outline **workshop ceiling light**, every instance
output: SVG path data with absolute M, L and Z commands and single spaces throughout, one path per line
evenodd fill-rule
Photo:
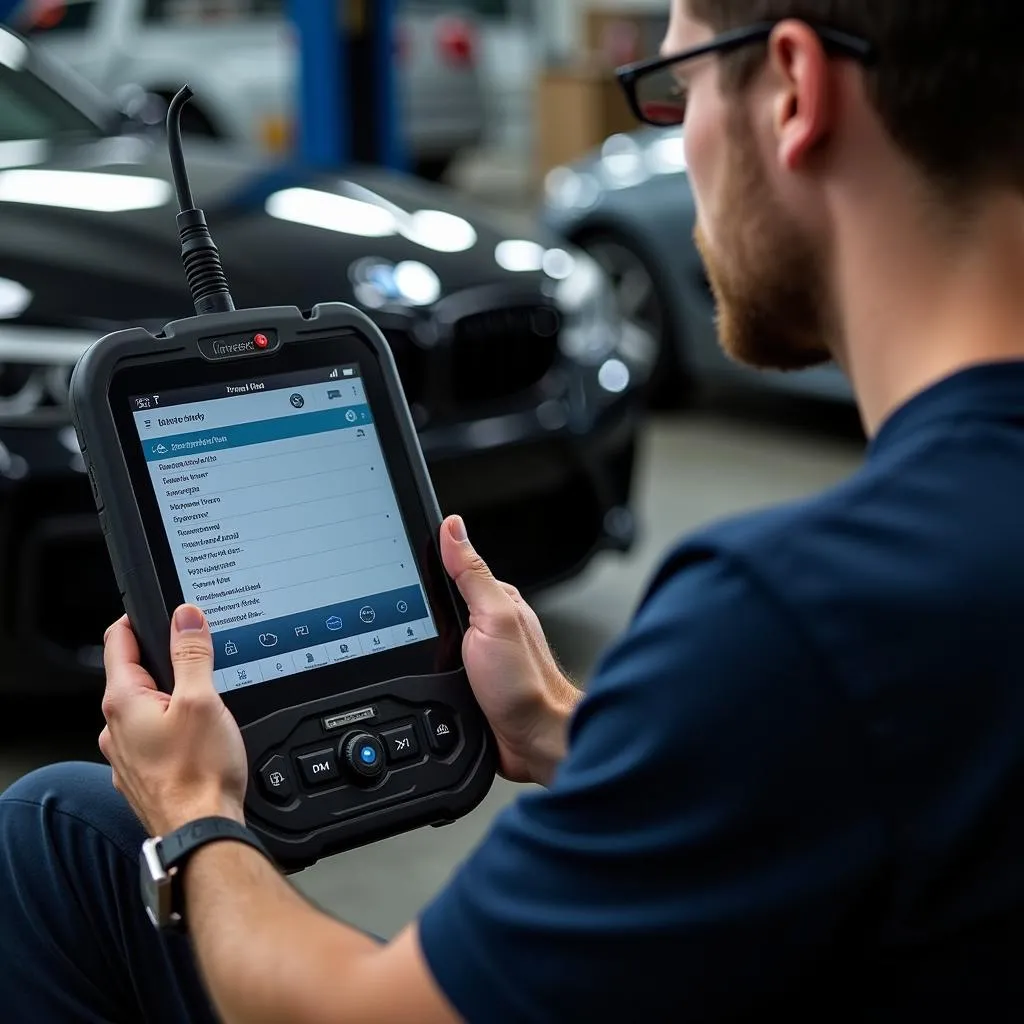
M 627 366 L 619 359 L 609 359 L 601 365 L 598 374 L 598 379 L 601 386 L 610 393 L 617 394 L 624 392 L 630 383 L 630 372 Z
M 547 275 L 556 280 L 564 280 L 571 275 L 575 267 L 575 260 L 572 255 L 563 249 L 553 248 L 545 251 L 542 263 L 542 268 Z
M 455 253 L 469 250 L 476 244 L 477 234 L 472 225 L 462 217 L 436 210 L 422 210 L 399 219 L 399 229 L 402 235 L 415 243 L 438 252 L 447 253 Z
M 398 234 L 398 223 L 394 214 L 378 205 L 314 189 L 297 187 L 278 191 L 268 197 L 265 207 L 268 214 L 278 219 L 362 237 L 382 238 Z
M 171 185 L 160 179 L 127 175 L 113 175 L 79 171 L 35 169 L 12 169 L 0 171 L 0 201 L 50 207 L 112 213 L 154 208 L 166 205 L 172 195 Z
M 404 261 L 397 264 L 394 269 L 394 281 L 397 289 L 404 299 L 412 305 L 423 306 L 431 305 L 440 298 L 442 291 L 441 283 L 437 275 L 431 268 L 420 262 L 414 261 Z
M 600 197 L 601 192 L 600 185 L 591 173 L 579 173 L 569 167 L 561 166 L 553 169 L 546 175 L 544 185 L 547 201 L 553 207 L 563 209 L 585 209 L 593 206 Z
M 674 130 L 669 134 L 653 142 L 647 149 L 648 164 L 655 173 L 664 174 L 680 173 L 686 170 L 687 166 L 684 143 L 678 130 Z
M 606 180 L 610 187 L 621 188 L 631 187 L 641 183 L 649 178 L 649 173 L 645 166 L 640 148 L 635 139 L 625 134 L 617 134 L 608 138 L 602 146 L 601 165 Z
M 536 272 L 543 269 L 545 253 L 544 247 L 535 242 L 527 240 L 518 240 L 514 239 L 504 241 L 498 244 L 495 251 L 495 259 L 499 266 L 510 272 Z

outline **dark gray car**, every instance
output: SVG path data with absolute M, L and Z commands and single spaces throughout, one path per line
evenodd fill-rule
M 651 129 L 610 137 L 600 149 L 569 166 L 557 168 L 548 175 L 543 217 L 549 227 L 591 253 L 613 279 L 620 309 L 627 319 L 644 329 L 637 336 L 658 339 L 646 357 L 654 367 L 655 398 L 664 402 L 682 394 L 687 380 L 725 381 L 843 402 L 853 401 L 848 381 L 834 365 L 793 373 L 758 372 L 729 360 L 719 348 L 714 320 L 714 303 L 699 254 L 693 242 L 695 211 L 686 171 L 683 143 L 679 128 Z
M 187 147 L 192 184 L 214 229 L 238 308 L 345 300 L 371 314 L 391 344 L 443 510 L 463 513 L 476 544 L 498 575 L 529 591 L 573 577 L 601 550 L 626 550 L 633 542 L 632 482 L 644 370 L 630 358 L 635 330 L 618 317 L 607 280 L 593 260 L 549 234 L 477 209 L 450 190 L 379 169 L 350 167 L 333 172 L 262 162 L 219 144 L 192 138 Z M 179 258 L 165 139 L 114 110 L 100 95 L 0 27 L 0 692 L 95 688 L 99 679 L 97 639 L 122 609 L 66 403 L 68 377 L 76 359 L 98 336 L 133 323 L 154 328 L 193 312 Z

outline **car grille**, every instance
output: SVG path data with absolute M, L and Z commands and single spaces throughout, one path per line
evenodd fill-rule
M 516 395 L 539 383 L 551 368 L 557 356 L 560 319 L 556 310 L 548 306 L 535 305 L 493 310 L 468 315 L 454 323 L 452 340 L 451 396 L 453 404 L 461 408 L 470 408 L 491 401 Z

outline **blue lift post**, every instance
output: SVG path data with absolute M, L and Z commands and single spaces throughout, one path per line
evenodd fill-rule
M 297 155 L 304 164 L 335 169 L 349 162 L 369 163 L 404 170 L 406 162 L 395 54 L 396 19 L 399 0 L 289 0 L 291 17 L 297 33 L 300 66 L 297 96 Z

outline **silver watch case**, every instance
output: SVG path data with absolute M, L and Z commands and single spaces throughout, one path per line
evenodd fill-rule
M 160 929 L 172 928 L 181 924 L 182 916 L 175 908 L 173 877 L 176 872 L 175 868 L 169 872 L 165 869 L 160 853 L 162 837 L 148 838 L 142 845 L 140 857 L 140 879 L 142 895 L 147 914 L 155 928 Z

